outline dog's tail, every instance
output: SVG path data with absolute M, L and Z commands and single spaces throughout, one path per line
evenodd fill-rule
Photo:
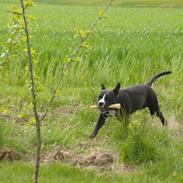
M 164 72 L 163 72 L 159 74 L 156 75 L 146 83 L 148 86 L 152 86 L 153 82 L 160 77 L 165 75 L 173 73 L 170 71 L 166 71 Z

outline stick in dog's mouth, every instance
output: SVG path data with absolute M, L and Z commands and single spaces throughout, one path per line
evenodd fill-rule
M 120 109 L 121 108 L 121 104 L 119 103 L 115 104 L 113 104 L 108 107 L 110 109 Z M 97 105 L 93 105 L 89 107 L 92 109 L 97 109 L 98 108 Z

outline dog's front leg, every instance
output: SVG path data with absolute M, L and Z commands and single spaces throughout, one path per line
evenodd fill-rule
M 101 114 L 100 115 L 97 122 L 93 132 L 90 136 L 90 138 L 94 138 L 97 134 L 99 130 L 104 124 L 107 117 Z

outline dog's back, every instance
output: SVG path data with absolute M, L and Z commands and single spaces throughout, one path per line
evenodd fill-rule
M 119 101 L 123 107 L 124 105 L 130 114 L 139 109 L 142 109 L 148 106 L 148 102 L 147 104 L 148 98 L 151 92 L 153 92 L 152 88 L 146 85 L 138 85 L 122 90 L 120 90 L 118 99 L 118 103 Z

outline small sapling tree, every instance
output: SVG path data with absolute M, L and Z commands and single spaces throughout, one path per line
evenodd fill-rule
M 40 115 L 38 111 L 38 99 L 36 87 L 34 67 L 35 51 L 32 46 L 31 41 L 31 36 L 29 24 L 33 18 L 32 16 L 26 14 L 26 10 L 33 5 L 32 0 L 20 0 L 20 7 L 12 7 L 9 11 L 12 15 L 12 23 L 8 27 L 9 32 L 7 42 L 1 55 L 1 61 L 0 63 L 2 67 L 8 61 L 11 56 L 12 52 L 16 50 L 16 45 L 20 45 L 18 50 L 17 55 L 21 54 L 22 50 L 26 50 L 27 69 L 29 77 L 29 82 L 31 94 L 32 108 L 36 124 L 37 148 L 35 168 L 34 177 L 34 183 L 38 183 L 39 169 L 40 165 L 41 143 L 42 145 L 41 132 L 41 121 L 45 119 L 51 107 L 57 91 L 60 85 L 64 78 L 66 72 L 69 67 L 72 63 L 77 62 L 82 60 L 82 58 L 79 51 L 83 48 L 88 48 L 87 39 L 91 36 L 97 25 L 100 21 L 104 18 L 107 11 L 112 4 L 114 0 L 110 0 L 106 7 L 100 13 L 97 19 L 92 25 L 89 30 L 86 31 L 82 30 L 76 31 L 80 41 L 78 45 L 74 50 L 71 56 L 66 56 L 64 60 L 64 64 L 61 71 L 57 82 L 53 90 L 45 111 Z M 26 42 L 26 49 L 24 47 Z

